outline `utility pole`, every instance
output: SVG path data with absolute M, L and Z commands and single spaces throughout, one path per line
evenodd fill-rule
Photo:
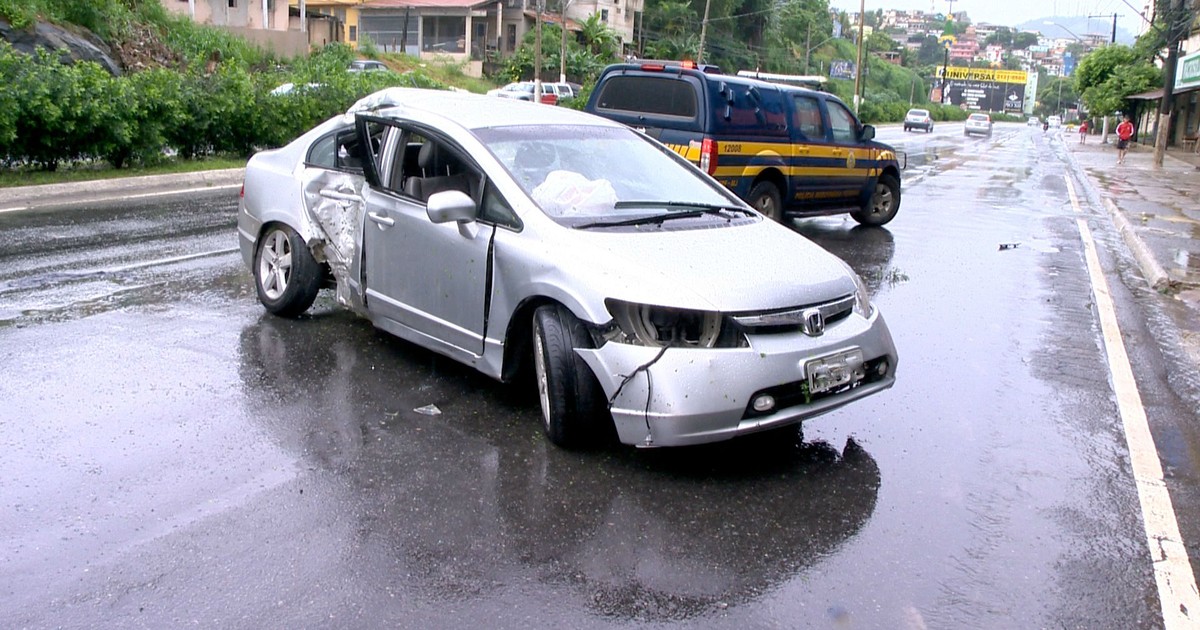
M 805 46 L 806 48 L 804 70 L 806 76 L 809 72 L 809 65 L 811 49 L 811 19 L 807 25 L 806 36 L 806 42 Z
M 1112 27 L 1111 38 L 1110 43 L 1115 44 L 1116 36 L 1117 22 L 1118 14 L 1115 13 L 1111 15 L 1112 19 Z M 1089 15 L 1088 18 L 1110 17 L 1107 15 Z
M 864 42 L 863 41 L 865 14 L 865 0 L 860 0 L 857 59 L 855 79 L 854 106 L 855 114 L 858 114 L 860 109 L 859 98 L 859 88 L 862 72 L 862 62 Z
M 567 9 L 571 3 L 571 0 L 560 0 L 560 22 L 561 32 L 560 55 L 560 68 L 559 83 L 566 83 L 565 67 L 567 20 L 566 13 Z
M 542 20 L 543 0 L 538 0 L 536 7 L 535 47 L 534 74 L 534 102 L 540 104 L 542 95 L 541 75 L 542 65 Z
M 1175 0 L 1171 5 L 1166 21 L 1167 25 L 1166 34 L 1168 53 L 1164 66 L 1164 87 L 1159 108 L 1153 158 L 1153 168 L 1162 169 L 1169 133 L 1172 111 L 1176 69 L 1179 51 L 1179 42 L 1189 25 L 1190 12 L 1185 10 L 1184 0 Z
M 696 63 L 698 64 L 703 63 L 703 53 L 705 42 L 707 26 L 709 18 L 709 13 L 711 2 L 711 0 L 706 0 L 699 45 L 697 55 Z

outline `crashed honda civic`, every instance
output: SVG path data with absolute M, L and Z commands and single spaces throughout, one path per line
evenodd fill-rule
M 310 308 L 322 287 L 333 287 L 337 301 L 389 333 L 510 383 L 532 369 L 546 435 L 566 448 L 591 445 L 614 434 L 625 444 L 647 447 L 699 444 L 792 425 L 893 386 L 898 356 L 887 326 L 859 278 L 844 262 L 780 224 L 768 220 L 677 154 L 629 127 L 580 112 L 462 93 L 393 88 L 375 93 L 282 148 L 258 153 L 248 162 L 238 216 L 239 247 L 265 309 L 279 316 L 298 317 Z

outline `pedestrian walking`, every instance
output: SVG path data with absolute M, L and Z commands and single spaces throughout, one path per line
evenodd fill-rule
M 1124 164 L 1126 153 L 1134 132 L 1134 128 L 1129 116 L 1125 116 L 1122 122 L 1117 126 L 1116 131 L 1118 138 L 1117 144 L 1118 152 L 1118 157 L 1117 164 Z
M 1079 127 L 1080 139 L 1080 144 L 1085 144 L 1088 131 L 1088 122 L 1085 120 L 1081 122 Z

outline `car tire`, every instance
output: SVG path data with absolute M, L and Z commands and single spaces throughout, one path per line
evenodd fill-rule
M 575 352 L 575 348 L 590 348 L 594 346 L 583 324 L 565 307 L 555 304 L 541 306 L 535 310 L 533 318 L 533 345 L 535 377 L 545 433 L 552 443 L 565 448 L 580 448 L 588 445 L 599 437 L 604 411 L 604 399 L 598 382 L 588 366 Z
M 269 312 L 282 317 L 295 317 L 305 312 L 314 302 L 320 287 L 322 276 L 321 266 L 313 257 L 305 242 L 292 228 L 282 224 L 275 224 L 268 227 L 263 233 L 257 244 L 253 269 L 257 293 L 260 301 Z
M 933 129 L 933 126 L 931 125 L 926 129 L 927 133 L 932 133 Z
M 895 177 L 889 174 L 881 174 L 875 184 L 875 188 L 867 202 L 862 209 L 851 213 L 852 218 L 862 225 L 873 226 L 881 226 L 891 221 L 897 213 L 901 197 L 900 183 Z
M 908 132 L 910 131 L 910 127 L 908 126 L 904 126 L 904 132 Z
M 767 217 L 776 222 L 782 222 L 783 214 L 780 192 L 774 184 L 768 181 L 760 181 L 752 187 L 749 197 L 749 202 L 751 206 Z

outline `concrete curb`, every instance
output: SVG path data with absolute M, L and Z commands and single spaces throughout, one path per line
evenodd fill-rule
M 1133 227 L 1113 201 L 1106 197 L 1103 201 L 1110 214 L 1116 228 L 1131 251 L 1140 269 L 1143 276 L 1154 290 L 1160 292 L 1165 292 L 1171 285 L 1170 280 L 1163 268 L 1154 257 L 1144 242 L 1136 233 Z
M 32 207 L 39 204 L 67 201 L 74 197 L 119 196 L 155 189 L 181 189 L 240 185 L 244 176 L 244 168 L 228 169 L 148 176 L 122 177 L 109 179 L 31 186 L 0 188 L 0 207 Z

